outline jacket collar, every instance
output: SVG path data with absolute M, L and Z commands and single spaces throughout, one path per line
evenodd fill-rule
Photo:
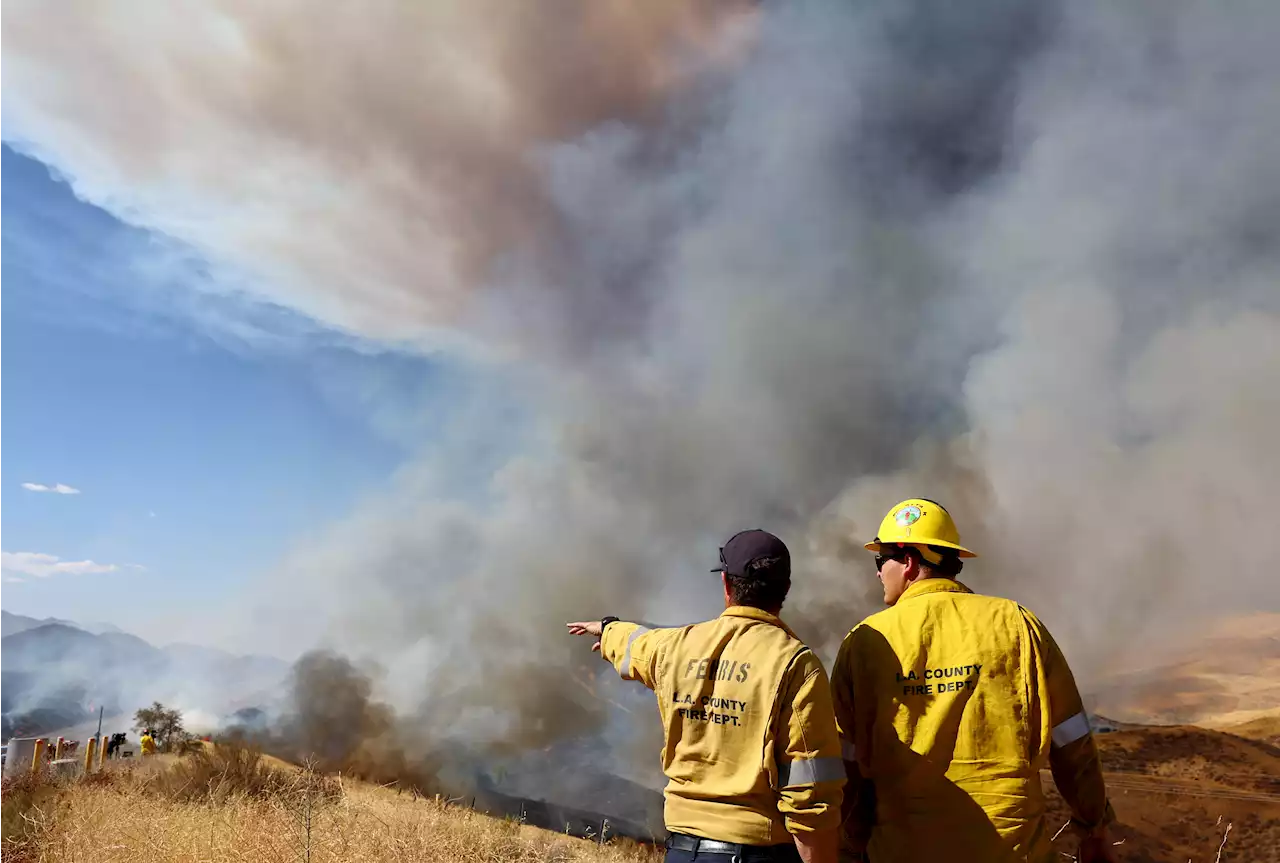
M 770 624 L 780 628 L 793 638 L 797 637 L 790 629 L 778 616 L 754 607 L 744 606 L 731 606 L 722 613 L 721 617 L 733 617 L 746 618 Z
M 916 597 L 934 593 L 962 593 L 969 594 L 974 593 L 971 589 L 955 579 L 939 577 L 933 577 L 919 580 L 908 587 L 899 598 L 899 602 Z

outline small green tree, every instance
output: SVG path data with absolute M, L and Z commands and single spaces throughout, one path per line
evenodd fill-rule
M 186 734 L 182 724 L 182 716 L 179 710 L 165 708 L 158 700 L 150 707 L 136 710 L 134 730 L 141 732 L 147 729 L 152 729 L 158 747 L 163 751 L 169 751 L 171 745 L 185 738 Z

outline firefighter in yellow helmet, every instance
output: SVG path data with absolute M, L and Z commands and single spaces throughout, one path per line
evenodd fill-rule
M 874 553 L 887 609 L 867 617 L 845 637 L 832 671 L 833 697 L 849 781 L 845 793 L 842 857 L 879 863 L 944 860 L 954 863 L 1046 862 L 1056 858 L 1050 847 L 1053 829 L 1047 822 L 1039 771 L 1048 766 L 1081 834 L 1080 862 L 1105 863 L 1113 859 L 1106 826 L 1113 819 L 1089 722 L 1069 666 L 1047 629 L 1031 612 L 1009 600 L 978 595 L 956 579 L 965 559 L 977 556 L 961 544 L 957 529 L 947 509 L 927 499 L 910 499 L 891 509 L 867 549 Z
M 615 619 L 567 624 L 571 633 L 599 638 L 594 647 L 626 680 L 636 680 L 655 691 L 664 731 L 662 766 L 668 781 L 665 791 L 668 863 L 755 863 L 768 860 L 834 863 L 837 854 L 842 790 L 845 780 L 827 675 L 815 654 L 794 635 L 778 616 L 790 585 L 790 555 L 783 541 L 763 530 L 739 532 L 722 548 L 720 565 L 725 611 L 716 619 L 679 628 L 652 628 Z

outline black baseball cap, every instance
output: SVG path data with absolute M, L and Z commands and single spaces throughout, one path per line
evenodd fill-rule
M 790 556 L 788 548 L 782 540 L 767 531 L 755 529 L 738 532 L 720 550 L 721 565 L 709 571 L 722 572 L 737 576 L 751 575 L 752 577 L 770 580 L 788 580 L 790 576 Z

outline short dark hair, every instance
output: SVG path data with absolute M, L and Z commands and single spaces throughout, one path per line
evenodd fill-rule
M 758 570 L 766 570 L 780 562 L 779 559 L 757 559 L 747 566 L 747 575 L 732 575 L 726 572 L 725 575 L 730 601 L 736 605 L 753 607 L 768 611 L 780 609 L 790 589 L 790 578 L 761 578 L 754 573 Z
M 919 549 L 908 546 L 904 550 L 916 556 L 921 567 L 939 576 L 947 578 L 953 578 L 961 572 L 964 564 L 957 551 L 949 548 L 934 546 L 928 546 L 930 551 L 940 556 L 940 561 L 935 564 L 926 559 Z

